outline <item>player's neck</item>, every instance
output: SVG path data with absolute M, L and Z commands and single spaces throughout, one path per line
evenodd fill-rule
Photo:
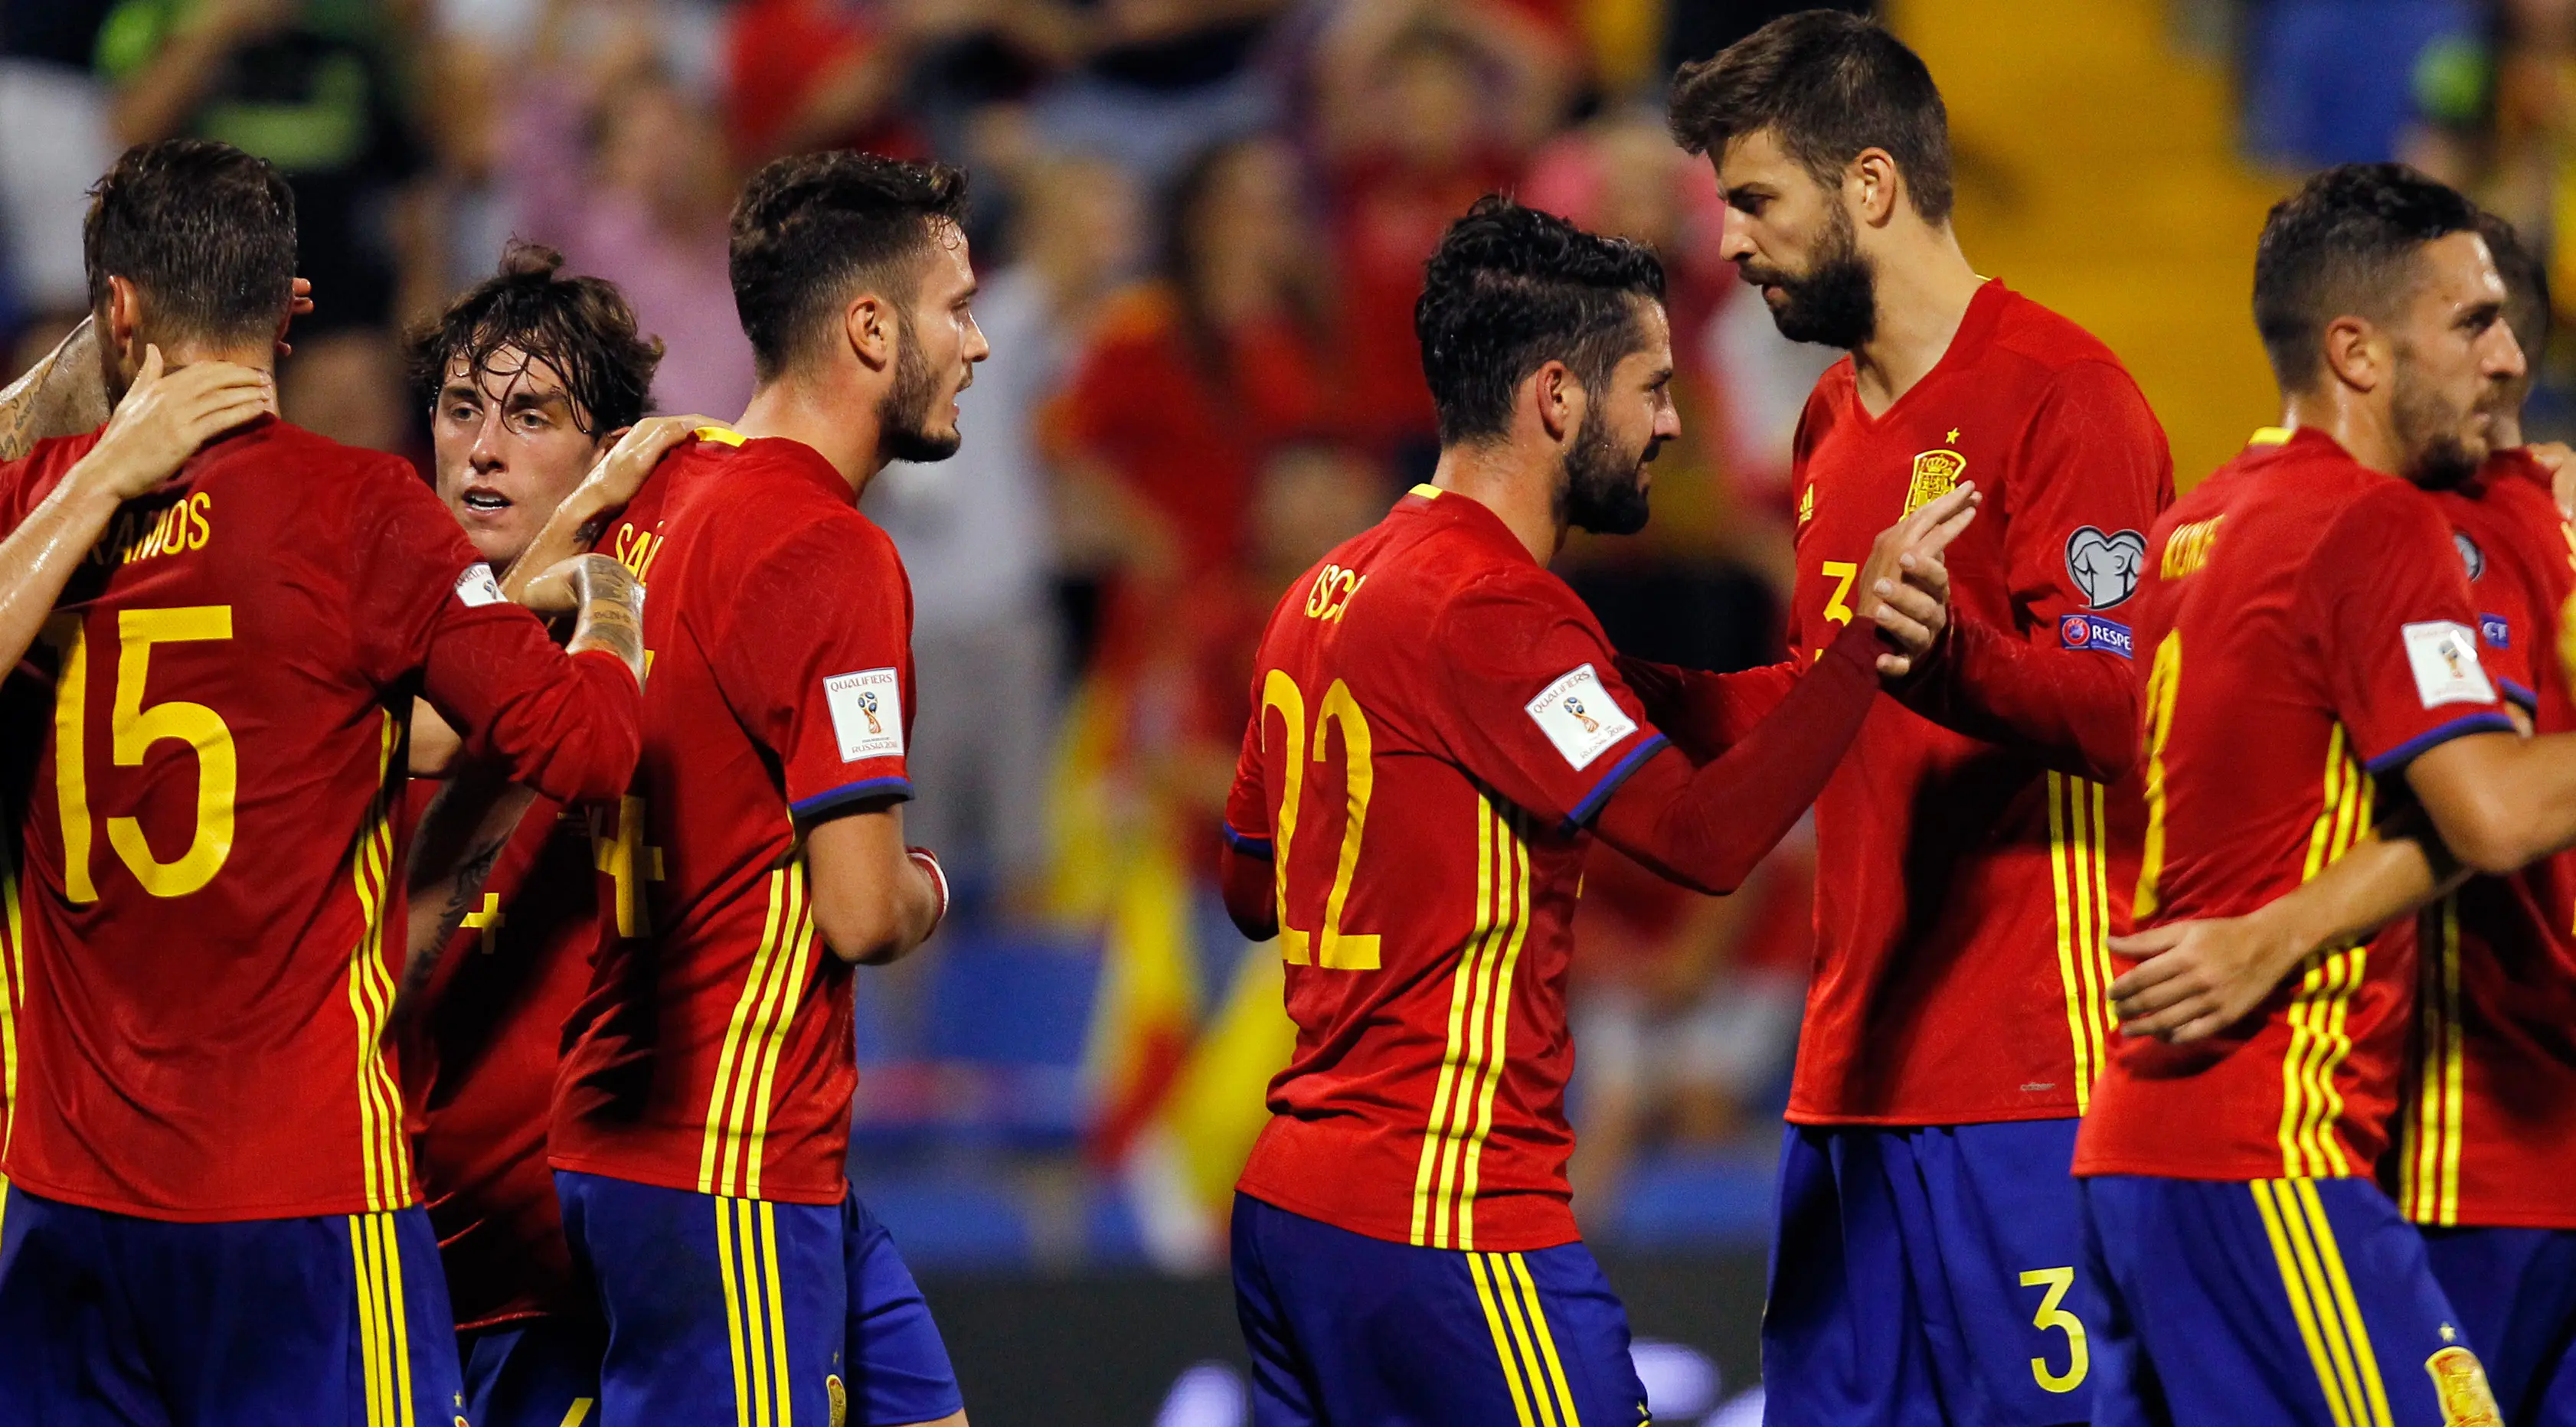
M 2407 464 L 2406 445 L 2397 430 L 2393 409 L 2386 403 L 2373 404 L 2360 394 L 2329 380 L 2324 391 L 2289 395 L 2282 424 L 2291 430 L 2314 429 L 2334 440 L 2354 460 L 2365 467 L 2389 475 L 2404 475 Z
M 1852 350 L 1857 393 L 1865 411 L 1880 416 L 1937 365 L 1951 345 L 1976 294 L 1985 281 L 1967 262 L 1950 227 L 1909 222 L 1901 231 L 1887 231 L 1874 260 L 1875 319 L 1872 337 Z
M 1495 514 L 1541 566 L 1548 564 L 1565 539 L 1566 525 L 1554 491 L 1563 463 L 1551 453 L 1527 454 L 1508 442 L 1443 447 L 1431 484 L 1442 490 L 1475 501 Z
M 166 370 L 175 370 L 188 365 L 212 361 L 227 362 L 264 371 L 273 369 L 276 355 L 273 343 L 263 340 L 228 344 L 184 338 L 160 344 Z
M 735 429 L 746 438 L 778 438 L 796 441 L 818 452 L 851 487 L 854 501 L 881 468 L 879 423 L 874 404 L 853 402 L 846 393 L 826 393 L 791 374 L 758 387 Z

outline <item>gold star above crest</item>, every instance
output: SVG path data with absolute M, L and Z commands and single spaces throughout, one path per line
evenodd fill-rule
M 1959 428 L 1950 428 L 1945 437 L 1945 444 L 1955 445 L 1959 437 Z

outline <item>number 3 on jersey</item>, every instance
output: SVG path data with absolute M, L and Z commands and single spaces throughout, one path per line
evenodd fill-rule
M 1855 617 L 1855 609 L 1845 601 L 1860 569 L 1857 563 L 1841 561 L 1824 561 L 1821 566 L 1822 575 L 1837 581 L 1822 614 L 1826 622 L 1837 627 L 1846 625 Z M 1826 640 L 1820 637 L 1816 642 L 1815 658 L 1821 658 Z
M 140 767 L 152 745 L 168 739 L 190 746 L 196 756 L 198 779 L 193 833 L 185 851 L 173 862 L 158 861 L 136 817 L 122 816 L 108 819 L 108 843 L 148 894 L 172 899 L 200 891 L 226 863 L 234 838 L 237 755 L 232 733 L 218 713 L 202 704 L 174 700 L 148 705 L 143 701 L 155 644 L 231 640 L 233 615 L 229 605 L 157 609 L 129 609 L 118 612 L 119 650 L 110 719 L 112 760 L 118 767 Z M 65 896 L 77 903 L 95 902 L 85 736 L 88 701 L 88 654 L 85 628 L 78 615 L 49 620 L 43 637 L 61 653 L 55 708 L 55 780 L 63 837 Z
M 1361 850 L 1367 811 L 1373 790 L 1372 743 L 1366 718 L 1344 681 L 1334 679 L 1320 703 L 1311 749 L 1312 761 L 1324 764 L 1333 730 L 1340 729 L 1344 755 L 1346 819 L 1334 877 L 1325 899 L 1321 929 L 1313 932 L 1293 926 L 1290 917 L 1292 850 L 1305 782 L 1307 711 L 1303 693 L 1288 672 L 1274 668 L 1267 673 L 1262 694 L 1265 747 L 1270 713 L 1276 709 L 1284 726 L 1281 803 L 1275 819 L 1274 871 L 1282 952 L 1287 963 L 1332 969 L 1373 970 L 1380 966 L 1380 937 L 1342 931 L 1342 919 Z

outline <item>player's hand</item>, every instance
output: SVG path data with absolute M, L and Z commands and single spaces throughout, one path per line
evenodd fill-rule
M 134 382 L 112 414 L 97 446 L 75 468 L 84 480 L 97 482 L 120 500 L 136 498 L 164 482 L 208 440 L 259 415 L 276 412 L 275 382 L 268 371 L 216 360 L 195 363 L 168 372 L 159 347 L 149 345 Z
M 2309 950 L 2258 914 L 2242 917 L 2176 922 L 2108 940 L 2112 954 L 2141 961 L 2112 984 L 2113 1005 L 2125 1036 L 2156 1038 L 2177 1046 L 2202 1040 L 2243 1019 L 2257 1008 Z
M 1942 552 L 1972 522 L 1982 497 L 1972 482 L 1963 482 L 1879 534 L 1855 582 L 1860 594 L 1856 617 L 1876 623 L 1896 652 L 1880 654 L 1876 665 L 1883 678 L 1905 678 L 1936 645 L 1947 623 L 1948 580 Z
M 292 279 L 288 321 L 291 326 L 293 318 L 311 313 L 316 308 L 311 296 L 313 286 L 308 279 L 297 277 Z M 282 328 L 276 344 L 276 351 L 281 356 L 291 355 L 293 349 L 285 334 L 286 329 Z
M 663 415 L 646 419 L 627 429 L 586 476 L 583 485 L 587 505 L 600 515 L 625 507 L 632 500 L 664 456 L 700 428 L 724 424 L 702 415 Z

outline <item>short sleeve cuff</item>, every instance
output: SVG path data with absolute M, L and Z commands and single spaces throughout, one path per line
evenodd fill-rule
M 2400 767 L 2440 744 L 2464 735 L 2492 731 L 2515 732 L 2515 726 L 2507 715 L 2499 710 L 2485 709 L 2444 723 L 2418 734 L 2384 753 L 2367 761 L 2364 767 L 2375 776 Z
M 912 800 L 913 791 L 907 777 L 887 776 L 861 780 L 824 791 L 790 804 L 791 816 L 800 823 L 809 822 L 858 802 L 876 800 L 899 802 Z
M 1253 859 L 1266 861 L 1273 860 L 1275 855 L 1273 841 L 1269 836 L 1255 837 L 1239 832 L 1229 823 L 1221 823 L 1221 830 L 1227 846 L 1236 853 Z
M 1589 823 L 1618 788 L 1650 757 L 1669 746 L 1669 738 L 1655 731 L 1633 747 L 1601 777 L 1568 814 L 1559 830 L 1569 834 Z
M 2497 677 L 2495 681 L 2500 691 L 2508 700 L 2529 712 L 2536 713 L 2539 701 L 2536 691 L 2508 678 Z

